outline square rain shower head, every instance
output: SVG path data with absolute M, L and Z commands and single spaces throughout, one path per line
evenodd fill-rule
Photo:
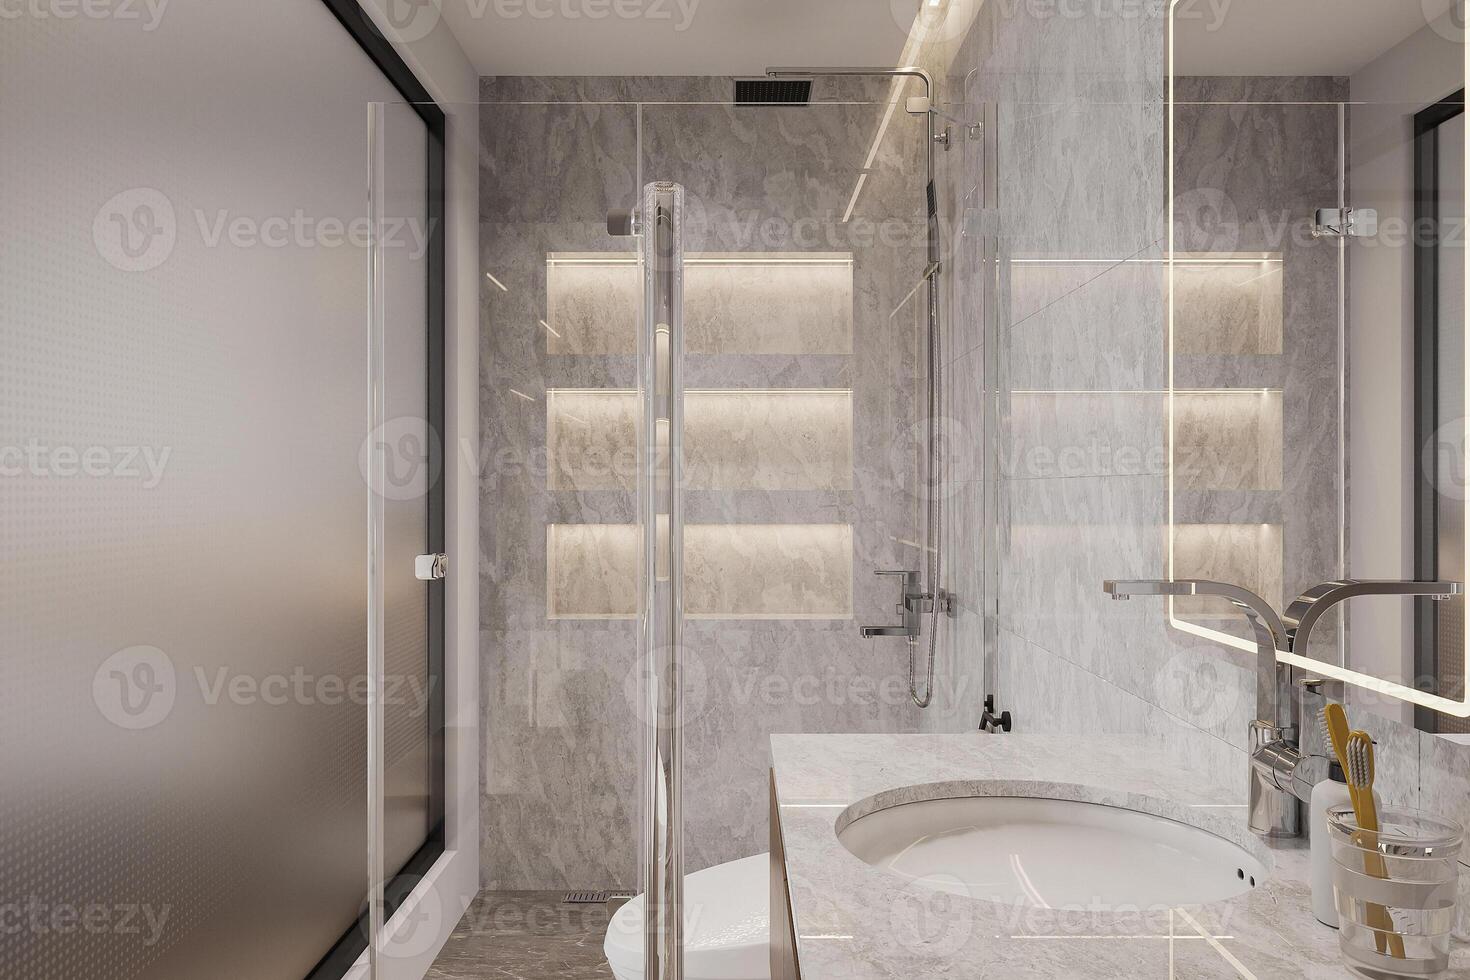
M 809 104 L 812 85 L 812 78 L 779 78 L 758 77 L 735 79 L 735 105 L 781 105 L 804 106 Z

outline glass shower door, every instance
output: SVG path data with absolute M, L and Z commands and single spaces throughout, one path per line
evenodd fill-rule
M 378 960 L 382 956 L 408 958 L 421 953 L 433 927 L 424 916 L 384 935 L 384 923 L 439 854 L 443 843 L 443 578 L 445 570 L 442 492 L 442 311 L 433 300 L 432 282 L 442 267 L 432 181 L 440 149 L 429 123 L 437 117 L 407 103 L 380 103 L 369 106 L 372 306 L 369 359 L 371 431 L 360 447 L 359 464 L 369 488 L 368 753 L 369 900 L 368 929 L 374 975 L 391 976 Z
M 638 514 L 642 544 L 640 566 L 639 653 L 642 663 L 641 716 L 647 726 L 642 774 L 644 817 L 642 842 L 645 925 L 645 979 L 678 980 L 683 977 L 683 711 L 682 641 L 683 619 L 684 516 L 682 508 L 683 378 L 683 189 L 677 184 L 656 181 L 645 186 L 637 220 L 641 228 L 641 261 L 644 289 L 638 345 Z

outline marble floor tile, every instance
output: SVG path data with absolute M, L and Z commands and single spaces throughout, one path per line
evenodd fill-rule
M 478 896 L 455 929 L 426 976 L 426 980 L 607 980 L 613 976 L 603 956 L 602 945 L 610 916 L 606 904 L 564 904 L 562 891 L 485 891 Z

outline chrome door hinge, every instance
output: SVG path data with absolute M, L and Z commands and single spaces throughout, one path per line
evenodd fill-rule
M 427 581 L 441 580 L 446 577 L 448 569 L 448 554 L 437 554 L 417 555 L 415 561 L 415 575 L 418 580 Z
M 1314 214 L 1313 237 L 1372 237 L 1378 233 L 1378 215 L 1376 209 L 1356 208 L 1332 208 L 1330 209 L 1317 209 Z

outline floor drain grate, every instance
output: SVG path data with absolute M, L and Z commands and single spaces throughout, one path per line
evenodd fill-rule
M 576 890 L 567 892 L 563 900 L 563 904 L 604 904 L 615 898 L 632 898 L 632 892 L 608 890 Z

